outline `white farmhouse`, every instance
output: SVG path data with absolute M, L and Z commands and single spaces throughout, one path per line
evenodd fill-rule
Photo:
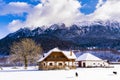
M 89 53 L 84 53 L 84 54 L 78 57 L 76 61 L 78 62 L 78 67 L 108 67 L 109 65 L 107 62 L 107 61 L 101 59 Z

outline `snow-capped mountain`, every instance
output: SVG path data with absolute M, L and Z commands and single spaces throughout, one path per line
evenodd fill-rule
M 114 21 L 101 21 L 97 20 L 99 21 L 87 22 L 89 23 L 85 22 L 81 23 L 73 24 L 72 26 L 68 27 L 65 26 L 65 24 L 57 24 L 51 25 L 51 26 L 47 28 L 41 27 L 39 27 L 35 29 L 31 30 L 27 28 L 21 29 L 15 32 L 8 35 L 4 38 L 0 40 L 0 53 L 4 53 L 9 54 L 9 48 L 12 44 L 14 41 L 18 41 L 22 38 L 30 38 L 34 39 L 39 45 L 40 43 L 43 48 L 43 49 L 47 51 L 48 50 L 55 47 L 58 47 L 62 49 L 71 49 L 69 48 L 76 49 L 92 47 L 103 48 L 120 49 L 120 22 Z M 84 23 L 84 25 L 82 24 Z

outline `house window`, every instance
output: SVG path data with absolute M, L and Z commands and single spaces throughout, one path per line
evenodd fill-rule
M 53 63 L 49 63 L 50 66 L 53 66 Z
M 57 64 L 60 66 L 62 66 L 62 63 Z
M 98 66 L 100 66 L 100 63 L 98 63 Z
M 44 66 L 47 66 L 45 65 L 47 64 L 43 63 Z
M 66 62 L 65 65 L 66 66 L 67 66 Z

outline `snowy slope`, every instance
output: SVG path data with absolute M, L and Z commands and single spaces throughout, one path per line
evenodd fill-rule
M 7 70 L 4 70 L 0 71 L 0 80 L 119 80 L 120 78 L 120 66 L 116 66 L 115 68 L 80 68 L 73 70 L 54 70 L 44 71 L 40 71 L 35 69 L 34 71 L 34 69 L 32 70 L 33 69 L 27 70 L 8 70 L 8 68 L 5 69 Z M 116 75 L 111 72 L 116 71 L 119 73 Z M 76 71 L 78 73 L 78 77 L 75 76 Z

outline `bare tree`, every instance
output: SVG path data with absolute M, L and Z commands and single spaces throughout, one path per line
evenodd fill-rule
M 31 62 L 37 62 L 37 61 L 42 53 L 42 49 L 40 45 L 37 45 L 32 39 L 28 39 L 26 38 L 24 39 L 23 39 L 19 42 L 14 42 L 12 46 L 10 48 L 11 52 L 10 50 L 11 53 L 10 60 L 14 62 L 20 61 L 23 62 L 25 69 L 27 69 L 28 64 Z

